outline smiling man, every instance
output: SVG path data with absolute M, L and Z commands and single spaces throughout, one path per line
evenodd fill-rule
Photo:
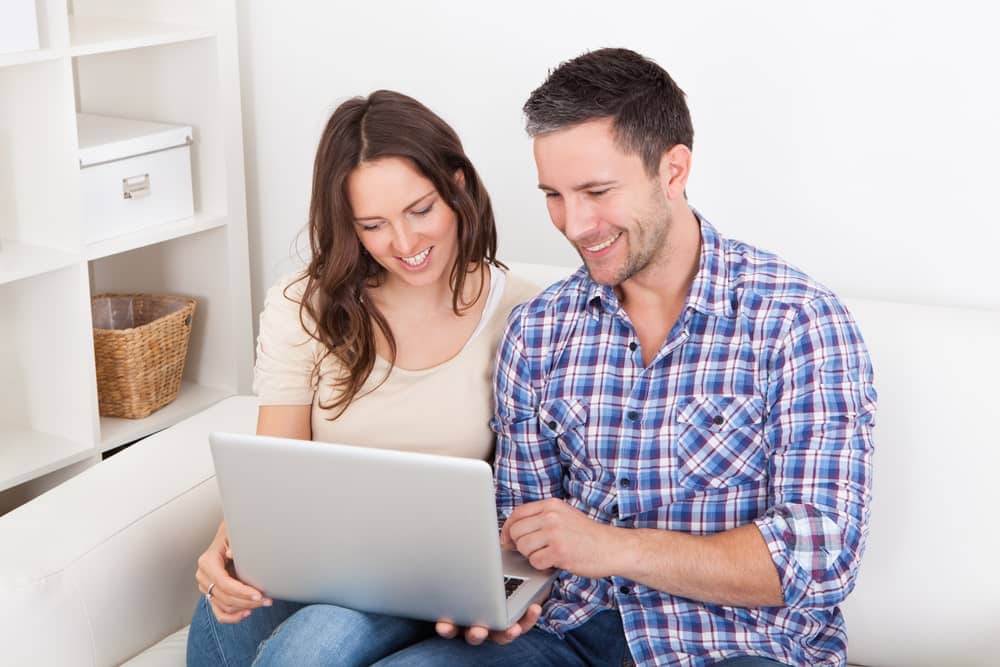
M 588 53 L 557 67 L 524 105 L 540 182 L 552 221 L 583 258 L 581 270 L 513 311 L 499 352 L 496 380 L 496 481 L 503 542 L 527 556 L 535 567 L 562 570 L 537 624 L 509 643 L 510 635 L 478 647 L 439 639 L 411 664 L 629 665 L 844 665 L 847 635 L 839 605 L 852 589 L 868 531 L 873 427 L 876 402 L 870 361 L 857 325 L 835 295 L 774 255 L 723 236 L 687 202 L 685 187 L 691 170 L 692 124 L 683 93 L 662 67 L 630 50 L 607 49 Z

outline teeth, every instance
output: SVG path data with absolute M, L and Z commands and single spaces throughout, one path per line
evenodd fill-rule
M 618 239 L 623 232 L 619 232 L 619 233 L 605 241 L 595 246 L 585 247 L 586 250 L 592 252 L 598 252 L 608 247 Z
M 408 258 L 400 258 L 402 261 L 411 266 L 418 266 L 424 262 L 430 252 L 430 248 L 427 249 L 418 254 Z

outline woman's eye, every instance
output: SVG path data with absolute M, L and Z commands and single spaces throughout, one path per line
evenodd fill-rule
M 425 216 L 431 211 L 433 207 L 433 203 L 422 209 L 413 211 L 413 214 L 419 216 Z
M 377 223 L 373 224 L 362 224 L 361 227 L 362 230 L 368 232 L 376 231 L 381 226 Z

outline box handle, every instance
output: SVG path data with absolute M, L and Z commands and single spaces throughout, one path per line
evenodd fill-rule
M 125 178 L 122 179 L 123 199 L 129 200 L 142 198 L 150 195 L 150 178 L 148 173 Z

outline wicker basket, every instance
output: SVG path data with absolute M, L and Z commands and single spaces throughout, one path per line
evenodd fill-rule
M 92 309 L 99 405 L 99 415 L 134 419 L 143 418 L 174 400 L 179 392 L 196 301 L 185 297 L 138 294 L 101 294 L 92 297 Z

